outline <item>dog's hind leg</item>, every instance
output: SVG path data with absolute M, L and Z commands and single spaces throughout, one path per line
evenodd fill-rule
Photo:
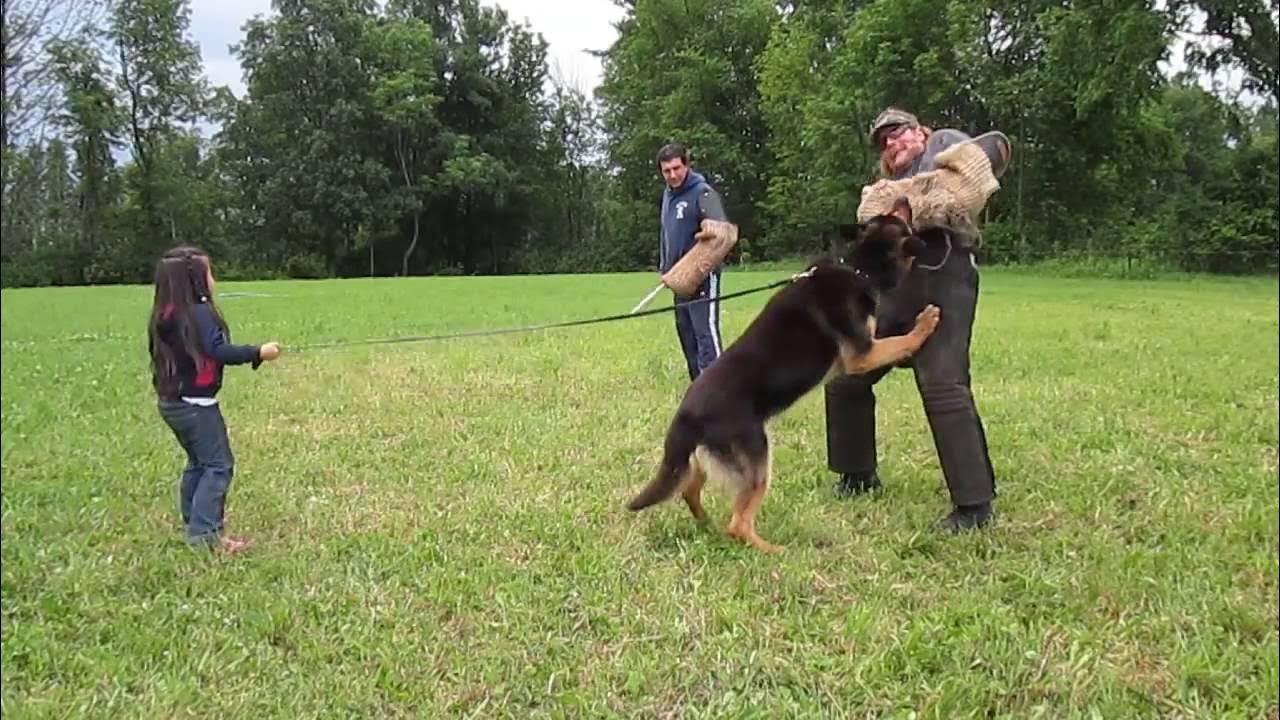
M 742 489 L 734 503 L 734 513 L 728 529 L 730 534 L 765 552 L 780 552 L 784 550 L 783 546 L 773 544 L 763 539 L 755 529 L 755 516 L 768 490 L 770 483 L 769 470 L 766 465 L 752 470 L 758 480 L 752 484 Z
M 748 449 L 739 456 L 741 477 L 732 515 L 728 529 L 729 534 L 742 540 L 763 551 L 770 552 L 781 552 L 786 548 L 768 542 L 759 536 L 755 528 L 755 517 L 769 488 L 771 480 L 771 452 L 767 438 L 761 430 L 760 439 L 761 447 Z
M 707 478 L 707 474 L 700 461 L 696 451 L 690 459 L 690 466 L 684 484 L 682 493 L 691 513 L 698 522 L 704 523 L 709 520 L 701 501 L 702 491 Z

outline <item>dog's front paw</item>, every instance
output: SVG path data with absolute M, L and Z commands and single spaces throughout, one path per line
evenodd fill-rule
M 932 334 L 940 321 L 940 310 L 936 305 L 929 304 L 918 314 L 913 328 L 911 334 L 921 341 L 922 341 Z

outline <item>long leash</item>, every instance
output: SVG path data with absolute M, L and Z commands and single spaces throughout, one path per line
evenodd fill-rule
M 675 304 L 670 308 L 657 308 L 641 311 L 637 311 L 650 301 L 663 286 L 659 286 L 649 293 L 631 312 L 584 319 L 502 328 L 427 335 L 404 336 L 304 344 L 287 348 L 292 352 L 366 345 L 411 343 L 534 332 L 538 331 L 606 323 L 667 313 L 677 309 L 713 302 L 717 302 L 767 291 L 787 285 L 803 278 L 811 276 L 815 268 L 811 266 L 804 271 L 768 284 L 712 298 L 702 298 Z M 942 261 L 932 266 L 919 266 L 931 273 L 944 266 L 952 253 L 952 242 L 949 232 L 946 237 L 946 248 Z M 255 370 L 259 363 L 254 363 Z
M 290 352 L 376 344 L 393 344 L 438 341 L 461 338 L 505 335 L 613 322 L 671 312 L 676 309 L 712 302 L 718 302 L 774 289 L 789 284 L 802 277 L 806 277 L 811 273 L 811 269 L 772 283 L 712 298 L 702 298 L 675 304 L 670 308 L 663 307 L 639 312 L 631 312 L 584 319 L 493 329 L 465 331 L 440 334 L 391 337 L 304 344 L 285 348 Z

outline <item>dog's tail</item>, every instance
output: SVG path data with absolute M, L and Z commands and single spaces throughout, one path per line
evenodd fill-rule
M 664 455 L 653 480 L 641 490 L 639 494 L 626 505 L 630 511 L 638 511 L 660 502 L 671 496 L 679 486 L 689 466 L 689 459 L 701 439 L 701 426 L 692 418 L 682 413 L 674 418 L 667 434 L 664 446 Z

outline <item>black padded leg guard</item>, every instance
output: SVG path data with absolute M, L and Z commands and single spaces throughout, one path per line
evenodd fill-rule
M 996 495 L 994 471 L 990 460 L 984 429 L 969 388 L 961 384 L 930 385 L 921 388 L 924 406 L 943 472 L 953 503 L 957 506 L 971 506 L 991 502 Z
M 843 376 L 832 381 L 825 386 L 826 429 L 828 464 L 829 469 L 840 474 L 866 473 L 876 470 L 875 403 L 875 397 L 870 384 L 865 376 Z

